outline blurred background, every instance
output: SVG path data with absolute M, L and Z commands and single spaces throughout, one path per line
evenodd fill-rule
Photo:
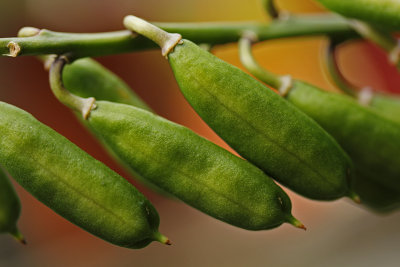
M 29 244 L 23 247 L 8 236 L 0 235 L 0 266 L 30 266 L 34 267 L 61 266 L 329 266 L 398 266 L 400 232 L 398 228 L 400 216 L 399 212 L 383 216 L 372 213 L 357 206 L 345 199 L 329 203 L 310 201 L 288 191 L 293 203 L 293 212 L 308 228 L 306 233 L 287 224 L 270 231 L 250 232 L 222 223 L 179 202 L 158 195 L 138 184 L 114 162 L 76 120 L 72 113 L 54 98 L 48 86 L 47 75 L 39 61 L 32 57 L 10 58 L 0 57 L 1 100 L 15 105 L 28 111 L 41 121 L 61 133 L 83 149 L 115 170 L 135 184 L 154 204 L 160 214 L 161 220 L 160 230 L 172 240 L 174 246 L 168 247 L 155 242 L 143 250 L 131 250 L 111 245 L 87 233 L 65 220 L 37 201 L 20 187 L 16 185 L 23 207 L 19 225 Z M 123 29 L 122 18 L 131 13 L 152 21 L 241 21 L 245 20 L 268 21 L 259 0 L 171 0 L 167 1 L 147 0 L 68 0 L 2 0 L 0 4 L 0 37 L 15 36 L 21 27 L 30 26 L 68 32 L 97 32 Z M 159 114 L 175 122 L 185 125 L 223 147 L 228 148 L 200 119 L 182 97 L 167 62 L 158 50 L 97 58 L 98 60 L 120 76 Z M 262 65 L 275 72 L 282 74 L 290 73 L 294 77 L 310 82 L 328 90 L 336 90 L 323 75 L 320 62 L 320 53 L 326 42 L 325 38 L 314 37 L 276 40 L 257 44 L 254 48 L 255 55 Z M 400 92 L 400 77 L 395 68 L 388 65 L 384 54 L 374 46 L 358 41 L 341 48 L 339 55 L 339 63 L 348 79 L 358 86 L 370 86 L 383 91 Z M 319 12 L 324 11 L 311 0 L 277 0 L 278 6 L 294 13 Z M 214 55 L 240 67 L 236 44 L 228 44 L 213 48 Z

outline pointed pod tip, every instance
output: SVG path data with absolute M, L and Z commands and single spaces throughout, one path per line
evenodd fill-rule
M 304 230 L 308 230 L 307 229 L 304 224 L 291 215 L 287 218 L 287 222 L 296 227 Z
M 159 232 L 155 232 L 157 233 L 154 233 L 154 239 L 159 242 L 166 245 L 172 245 L 172 243 L 169 238 L 168 238 Z
M 22 234 L 18 229 L 16 229 L 9 233 L 16 239 L 14 240 L 16 240 L 20 243 L 24 245 L 28 244 L 27 243 L 26 240 Z
M 348 196 L 351 199 L 356 203 L 358 204 L 362 204 L 360 203 L 362 202 L 359 195 L 353 191 L 349 191 Z

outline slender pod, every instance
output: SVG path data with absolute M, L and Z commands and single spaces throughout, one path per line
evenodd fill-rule
M 150 112 L 128 105 L 102 101 L 95 101 L 96 108 L 90 110 L 86 120 L 87 124 L 116 154 L 142 177 L 167 192 L 190 205 L 218 219 L 241 228 L 252 230 L 260 230 L 276 227 L 285 222 L 290 223 L 297 227 L 304 228 L 302 224 L 291 215 L 291 202 L 285 192 L 260 170 L 246 161 L 230 153 L 222 148 L 203 138 L 186 128 L 162 118 Z M 50 72 L 51 77 L 60 79 L 63 65 L 63 56 L 54 62 Z M 57 95 L 63 95 L 56 91 L 66 91 L 61 82 L 51 82 L 53 92 Z
M 400 30 L 400 19 L 399 15 L 400 11 L 400 1 L 396 0 L 316 0 L 327 8 L 331 10 L 347 17 L 354 18 L 370 22 L 382 27 L 387 28 L 394 30 Z
M 387 119 L 380 120 L 380 115 L 369 109 L 360 105 L 348 96 L 324 92 L 317 88 L 299 81 L 292 82 L 290 87 L 285 86 L 287 76 L 280 76 L 268 71 L 259 65 L 252 55 L 251 46 L 251 39 L 243 37 L 240 43 L 240 52 L 243 65 L 255 76 L 266 83 L 276 88 L 284 88 L 285 97 L 313 118 L 319 123 L 330 133 L 334 136 L 353 159 L 355 162 L 356 174 L 352 182 L 352 187 L 356 193 L 360 195 L 363 203 L 365 201 L 367 206 L 372 207 L 377 210 L 389 210 L 389 207 L 397 205 L 398 199 L 396 195 L 398 192 L 388 185 L 383 185 L 380 181 L 383 174 L 379 172 L 371 173 L 368 168 L 370 163 L 365 159 L 375 157 L 378 150 L 378 159 L 373 162 L 377 168 L 387 168 L 386 163 L 386 158 L 396 154 L 396 148 L 391 150 L 389 140 L 393 139 L 390 133 L 398 130 L 393 122 L 389 122 L 389 132 L 385 132 L 387 127 L 384 126 Z M 332 77 L 338 79 L 344 85 L 346 82 L 339 78 L 340 73 L 334 70 Z M 348 94 L 356 95 L 354 91 L 345 86 L 345 89 Z M 396 167 L 396 163 L 389 158 L 389 163 Z M 394 135 L 394 140 L 398 139 L 397 134 Z M 380 130 L 385 133 L 380 135 Z M 338 134 L 341 130 L 343 134 Z M 368 165 L 366 169 L 363 165 Z M 375 125 L 374 118 L 377 124 Z
M 8 233 L 12 235 L 15 239 L 24 244 L 26 243 L 24 238 L 20 232 L 17 227 L 17 222 L 21 211 L 21 207 L 19 199 L 11 183 L 3 169 L 0 166 L 0 233 Z
M 4 115 L 0 116 L 0 161 L 17 182 L 40 201 L 71 222 L 91 233 L 113 244 L 130 248 L 139 248 L 144 247 L 153 241 L 157 241 L 168 244 L 169 240 L 158 232 L 159 218 L 157 212 L 148 200 L 127 181 L 100 162 L 96 160 L 55 131 L 41 123 L 28 113 L 20 109 L 0 101 L 0 113 Z
M 398 123 L 388 119 L 371 109 L 360 105 L 350 97 L 344 95 L 327 92 L 319 89 L 309 84 L 296 80 L 286 97 L 289 101 L 314 119 L 336 139 L 350 156 L 352 158 L 356 168 L 363 172 L 369 173 L 371 177 L 375 178 L 377 182 L 400 193 L 400 127 Z
M 396 210 L 400 208 L 400 194 L 394 190 L 380 184 L 375 181 L 374 177 L 367 173 L 361 173 L 361 171 L 356 174 L 356 175 L 353 181 L 353 187 L 355 191 L 359 195 L 363 205 L 364 205 L 373 211 L 380 213 L 388 213 Z
M 125 18 L 125 26 L 152 39 L 162 47 L 163 55 L 167 56 L 181 90 L 188 101 L 208 125 L 242 156 L 273 177 L 296 192 L 312 199 L 327 200 L 337 199 L 349 193 L 348 180 L 352 172 L 351 162 L 333 138 L 329 135 L 311 119 L 254 79 L 237 68 L 219 59 L 187 40 L 180 40 L 176 34 L 169 34 L 142 20 L 133 16 L 129 16 Z
M 304 227 L 291 214 L 291 202 L 282 189 L 260 170 L 249 163 L 201 137 L 186 128 L 166 120 L 149 112 L 130 106 L 102 101 L 96 101 L 97 108 L 91 111 L 87 121 L 89 126 L 126 162 L 144 178 L 190 205 L 218 219 L 241 228 L 252 230 L 261 230 L 276 227 L 287 221 L 298 227 Z
M 342 73 L 338 65 L 335 53 L 340 42 L 331 39 L 326 47 L 322 58 L 328 78 L 344 93 L 357 99 L 360 104 L 362 105 L 371 107 L 380 112 L 382 116 L 397 122 L 400 122 L 400 97 L 396 95 L 379 92 L 375 92 L 372 88 L 368 86 L 361 89 L 358 89 L 347 80 Z

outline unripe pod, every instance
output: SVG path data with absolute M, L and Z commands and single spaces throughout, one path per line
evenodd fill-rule
M 387 187 L 400 193 L 400 128 L 399 124 L 383 117 L 372 109 L 360 105 L 349 97 L 344 95 L 325 92 L 313 86 L 300 81 L 295 81 L 287 96 L 288 100 L 315 120 L 334 137 L 353 160 L 356 170 L 362 173 L 366 173 L 378 183 Z
M 8 104 L 0 102 L 0 113 L 3 114 L 0 118 L 0 161 L 18 183 L 22 186 L 40 201 L 68 220 L 89 232 L 111 243 L 128 248 L 141 248 L 156 240 L 167 244 L 169 240 L 158 232 L 159 218 L 157 212 L 147 199 L 123 178 L 101 163 L 93 158 L 62 136 L 50 128 L 42 124 L 26 112 Z
M 294 191 L 307 197 L 320 200 L 330 200 L 340 198 L 349 193 L 348 185 L 349 179 L 352 174 L 352 165 L 350 160 L 332 137 L 328 134 L 316 123 L 299 110 L 288 103 L 278 95 L 239 69 L 221 60 L 187 40 L 179 40 L 179 36 L 167 33 L 144 21 L 133 16 L 127 16 L 125 20 L 125 26 L 152 39 L 162 47 L 163 54 L 167 56 L 181 90 L 188 101 L 205 122 L 234 149 L 242 156 L 274 178 Z
M 369 105 L 377 110 L 385 117 L 396 122 L 400 123 L 400 98 L 396 96 L 392 95 L 380 94 L 374 94 Z
M 396 30 L 400 30 L 400 18 L 398 14 L 400 13 L 400 1 L 396 0 L 317 0 L 327 8 L 331 10 L 347 17 L 354 18 L 370 22 L 383 27 L 392 29 Z
M 20 215 L 21 208 L 19 200 L 13 187 L 6 174 L 0 166 L 0 233 L 8 233 L 15 237 L 19 242 L 26 243 L 22 235 L 17 228 L 17 221 Z
M 92 110 L 87 120 L 88 124 L 97 135 L 117 154 L 143 177 L 150 182 L 194 207 L 218 219 L 242 228 L 252 230 L 260 230 L 276 227 L 283 223 L 288 222 L 298 227 L 305 227 L 291 215 L 291 203 L 285 192 L 260 170 L 249 163 L 207 140 L 197 135 L 185 127 L 175 124 L 149 112 L 131 106 L 102 101 L 96 101 L 96 109 Z

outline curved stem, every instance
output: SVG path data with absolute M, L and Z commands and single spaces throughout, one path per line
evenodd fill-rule
M 326 73 L 329 79 L 342 91 L 346 94 L 353 97 L 357 99 L 360 104 L 363 105 L 368 106 L 372 100 L 374 94 L 372 88 L 368 86 L 360 89 L 357 88 L 348 81 L 344 76 L 340 70 L 335 53 L 337 51 L 337 47 L 342 43 L 342 40 L 338 40 L 330 39 L 323 56 L 322 55 L 323 62 L 326 68 Z
M 358 36 L 350 26 L 348 21 L 338 16 L 330 14 L 325 15 L 311 15 L 293 16 L 286 20 L 275 20 L 270 23 L 248 22 L 218 22 L 196 23 L 153 23 L 157 26 L 168 32 L 175 32 L 180 34 L 185 38 L 197 43 L 207 43 L 211 45 L 224 44 L 238 41 L 244 31 L 250 31 L 255 32 L 260 40 L 264 40 L 300 36 L 313 36 L 317 35 L 340 36 L 344 36 L 347 38 L 353 38 Z M 0 55 L 9 56 L 56 54 L 60 55 L 68 53 L 70 58 L 91 57 L 130 52 L 156 48 L 156 45 L 151 41 L 135 34 L 128 30 L 102 33 L 60 33 L 42 29 L 29 28 L 30 33 L 29 37 L 0 38 Z M 10 53 L 12 48 L 19 48 L 18 52 Z
M 62 79 L 62 72 L 64 67 L 68 62 L 68 58 L 65 56 L 60 56 L 55 59 L 51 65 L 49 72 L 49 80 L 51 88 L 54 94 L 58 100 L 64 104 L 72 109 L 81 113 L 84 119 L 87 119 L 90 114 L 90 111 L 95 108 L 95 100 L 93 97 L 87 98 L 82 98 L 71 93 L 63 86 Z
M 262 0 L 262 3 L 265 10 L 269 16 L 270 18 L 274 19 L 278 19 L 279 17 L 279 12 L 277 8 L 276 7 L 274 0 Z
M 177 44 L 181 42 L 182 37 L 180 34 L 167 32 L 156 26 L 140 18 L 131 15 L 124 17 L 124 26 L 128 29 L 145 36 L 156 43 L 161 47 L 162 51 L 162 55 L 166 57 L 173 49 Z
M 282 76 L 272 73 L 260 66 L 253 56 L 252 51 L 252 44 L 257 41 L 257 37 L 254 33 L 250 32 L 245 32 L 239 42 L 239 53 L 241 62 L 246 69 L 253 75 L 260 80 L 273 87 L 274 88 L 278 89 L 281 94 L 285 95 L 291 86 L 291 80 L 290 76 L 286 75 Z
M 340 70 L 337 60 L 336 55 L 337 48 L 340 42 L 335 40 L 331 38 L 328 42 L 328 44 L 325 49 L 322 57 L 324 68 L 326 75 L 329 79 L 334 84 L 342 91 L 346 94 L 353 97 L 357 97 L 357 90 L 344 76 Z
M 356 20 L 349 20 L 351 27 L 360 35 L 364 38 L 376 44 L 386 51 L 388 55 L 389 62 L 395 65 L 399 65 L 400 57 L 400 47 L 397 41 L 389 34 L 380 30 L 375 29 L 374 27 L 364 22 Z

